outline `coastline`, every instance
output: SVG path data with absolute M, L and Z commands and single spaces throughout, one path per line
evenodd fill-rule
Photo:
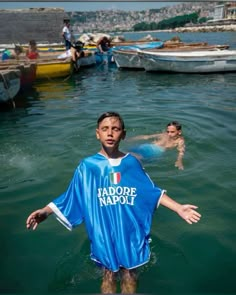
M 199 32 L 231 32 L 236 32 L 236 24 L 231 24 L 229 25 L 213 25 L 197 26 L 185 27 L 181 27 L 173 29 L 163 30 L 155 30 L 155 32 L 168 32 L 179 33 L 192 32 L 190 33 Z

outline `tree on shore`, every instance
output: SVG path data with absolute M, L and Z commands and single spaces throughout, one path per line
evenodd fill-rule
M 136 31 L 155 30 L 173 29 L 177 27 L 183 27 L 187 24 L 190 23 L 194 24 L 198 23 L 198 22 L 200 11 L 199 11 L 197 12 L 196 12 L 189 14 L 182 15 L 166 19 L 163 20 L 157 23 L 153 22 L 148 24 L 149 23 L 143 22 L 139 23 L 133 26 L 133 30 Z

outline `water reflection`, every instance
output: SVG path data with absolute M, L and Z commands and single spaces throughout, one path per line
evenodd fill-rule
M 72 80 L 70 77 L 69 79 L 61 80 L 60 79 L 56 80 L 44 81 L 35 83 L 34 87 L 38 94 L 38 99 L 41 100 L 60 99 L 58 100 L 65 99 L 66 99 L 68 95 L 68 91 L 70 94 L 72 86 Z

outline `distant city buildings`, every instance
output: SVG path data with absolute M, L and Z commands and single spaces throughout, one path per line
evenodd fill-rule
M 213 18 L 214 16 L 215 7 L 218 2 L 213 2 L 209 1 L 203 2 L 197 2 L 194 1 L 190 2 L 184 2 L 174 5 L 164 7 L 157 9 L 151 9 L 139 11 L 106 10 L 96 11 L 97 12 L 91 11 L 84 12 L 86 11 L 69 12 L 70 16 L 73 27 L 73 31 L 78 34 L 92 32 L 94 33 L 99 32 L 114 32 L 131 31 L 136 24 L 141 23 L 157 23 L 165 19 L 171 18 L 179 15 L 188 14 L 195 12 L 199 13 L 199 18 Z
M 227 19 L 236 19 L 236 3 L 234 2 L 228 2 L 223 4 L 215 6 L 214 17 L 214 21 L 217 21 Z

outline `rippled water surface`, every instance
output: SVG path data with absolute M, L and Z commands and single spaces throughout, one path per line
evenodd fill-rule
M 200 223 L 191 226 L 184 222 L 174 213 L 159 207 L 154 217 L 152 232 L 152 254 L 150 263 L 141 269 L 138 293 L 195 294 L 236 294 L 236 289 L 234 281 L 236 268 L 235 231 L 235 165 L 236 73 L 201 75 L 152 73 L 119 70 L 115 67 L 100 66 L 96 68 L 86 69 L 75 75 L 66 79 L 45 81 L 36 84 L 33 90 L 22 95 L 18 100 L 16 110 L 0 112 L 0 164 L 1 168 L 0 191 L 1 262 L 0 271 L 0 293 L 92 293 L 99 293 L 101 273 L 89 259 L 89 245 L 83 225 L 71 232 L 63 228 L 54 218 L 50 218 L 34 232 L 28 232 L 25 228 L 25 219 L 32 210 L 42 207 L 65 190 L 79 161 L 84 157 L 98 151 L 100 145 L 95 138 L 96 119 L 103 111 L 112 110 L 120 112 L 126 122 L 127 138 L 141 134 L 149 134 L 163 130 L 169 121 L 177 120 L 182 123 L 187 148 L 184 163 L 185 169 L 179 172 L 174 166 L 176 151 L 166 151 L 163 157 L 145 165 L 146 170 L 159 186 L 168 190 L 168 194 L 180 202 L 197 204 L 203 217 Z M 182 34 L 183 41 L 209 41 L 213 43 L 235 45 L 236 33 Z M 122 150 L 127 150 L 131 143 L 126 139 L 121 145 Z M 167 34 L 160 39 L 169 39 Z

